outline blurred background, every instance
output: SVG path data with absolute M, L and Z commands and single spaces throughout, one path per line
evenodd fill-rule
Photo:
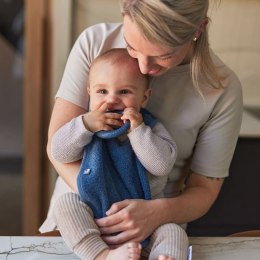
M 101 1 L 53 0 L 0 0 L 0 143 L 0 235 L 11 235 L 34 234 L 46 215 L 50 197 L 57 176 L 49 164 L 46 155 L 45 148 L 47 141 L 46 132 L 55 93 L 59 84 L 69 52 L 77 36 L 85 27 L 98 22 L 119 22 L 121 18 L 118 0 Z
M 70 49 L 81 31 L 93 24 L 101 22 L 121 22 L 119 0 L 0 0 L 0 181 L 0 235 L 32 235 L 38 233 L 37 229 L 46 216 L 50 198 L 57 175 L 49 163 L 46 155 L 47 129 L 55 94 L 59 85 Z M 255 228 L 259 226 L 260 212 L 259 206 L 260 196 L 260 168 L 257 157 L 260 153 L 260 27 L 260 2 L 256 0 L 222 0 L 220 6 L 215 5 L 215 0 L 211 0 L 210 16 L 212 21 L 209 28 L 211 46 L 215 51 L 237 74 L 242 82 L 244 95 L 244 114 L 240 137 L 231 168 L 231 176 L 224 186 L 220 199 L 210 213 L 204 218 L 190 225 L 189 232 L 196 235 L 216 235 L 220 225 L 226 226 L 220 235 L 249 228 Z M 239 212 L 244 207 L 244 213 Z
M 21 224 L 22 214 L 21 210 L 22 200 L 22 174 L 23 152 L 23 51 L 23 35 L 24 17 L 23 12 L 24 5 L 22 0 L 6 1 L 1 0 L 0 3 L 0 107 L 0 158 L 0 203 L 1 207 L 0 216 L 0 234 L 21 234 Z M 12 222 L 9 221 L 11 216 Z

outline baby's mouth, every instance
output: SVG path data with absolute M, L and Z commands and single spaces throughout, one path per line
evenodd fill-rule
M 124 109 L 108 109 L 107 108 L 106 113 L 117 113 L 123 115 Z M 114 129 L 117 129 L 121 127 L 119 126 L 110 126 Z
M 109 113 L 107 112 L 112 113 L 116 113 L 123 114 L 124 109 L 107 109 L 106 112 Z

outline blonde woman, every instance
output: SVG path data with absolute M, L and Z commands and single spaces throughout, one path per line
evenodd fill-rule
M 207 16 L 209 0 L 122 0 L 123 24 L 98 24 L 86 29 L 79 37 L 72 49 L 56 99 L 50 124 L 48 152 L 50 159 L 60 176 L 57 182 L 52 199 L 49 216 L 40 229 L 41 233 L 57 228 L 51 213 L 55 202 L 62 193 L 71 190 L 77 192 L 76 179 L 79 169 L 80 162 L 65 164 L 59 163 L 50 156 L 50 144 L 53 134 L 63 125 L 78 115 L 85 114 L 88 110 L 88 99 L 85 89 L 87 84 L 89 67 L 95 57 L 112 48 L 127 48 L 129 55 L 137 59 L 142 73 L 150 75 L 153 94 L 149 102 L 148 108 L 163 124 L 177 143 L 178 151 L 178 156 L 172 171 L 169 176 L 167 185 L 164 191 L 166 198 L 148 201 L 140 200 L 129 200 L 116 203 L 112 205 L 107 217 L 95 221 L 101 231 L 103 240 L 111 246 L 124 244 L 130 241 L 140 242 L 152 234 L 157 227 L 167 223 L 185 224 L 202 216 L 208 211 L 216 199 L 224 180 L 228 175 L 229 168 L 240 129 L 242 113 L 242 96 L 240 82 L 236 76 L 209 48 L 207 27 L 209 20 Z M 150 259 L 173 259 L 172 256 L 164 255 L 159 252 L 159 256 L 150 256 Z M 85 248 L 81 239 L 75 247 Z M 115 232 L 119 235 L 112 236 Z M 102 250 L 96 250 L 101 254 Z M 80 212 L 84 215 L 82 208 Z

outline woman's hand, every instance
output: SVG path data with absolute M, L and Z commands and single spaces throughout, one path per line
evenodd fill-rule
M 157 200 L 146 201 L 144 200 L 125 200 L 120 202 L 114 203 L 111 207 L 107 212 L 107 217 L 100 219 L 96 220 L 96 223 L 99 227 L 102 235 L 102 239 L 108 244 L 112 246 L 115 245 L 120 245 L 126 242 L 131 241 L 141 242 L 146 238 L 151 235 L 154 230 L 160 225 L 158 217 L 158 207 L 155 206 Z M 112 235 L 112 234 L 120 232 L 120 233 L 116 235 Z

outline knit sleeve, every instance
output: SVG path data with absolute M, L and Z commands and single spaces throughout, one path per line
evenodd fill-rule
M 161 123 L 157 123 L 153 129 L 143 123 L 138 127 L 128 134 L 129 139 L 134 150 L 138 158 L 147 171 L 154 175 L 159 176 L 163 176 L 168 174 L 172 169 L 176 159 L 177 153 L 177 147 L 175 143 L 168 132 Z
M 82 116 L 80 115 L 69 122 L 59 129 L 54 135 L 52 139 L 51 146 L 51 154 L 54 159 L 60 162 L 65 163 L 73 162 L 82 159 L 84 146 L 89 143 L 90 143 L 92 139 L 93 133 L 87 130 L 84 125 L 82 120 Z

